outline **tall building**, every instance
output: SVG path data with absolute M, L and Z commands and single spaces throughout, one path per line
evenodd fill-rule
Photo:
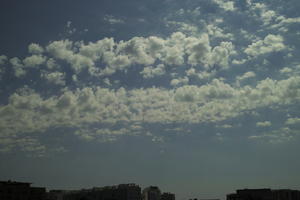
M 163 193 L 161 196 L 161 200 L 175 200 L 175 194 L 169 193 Z
M 8 181 L 0 181 L 0 200 L 45 200 L 46 198 L 46 190 L 45 188 L 37 187 L 31 187 L 31 183 L 20 182 Z
M 156 186 L 152 186 L 148 187 L 144 189 L 142 194 L 143 200 L 160 200 L 161 198 L 161 193 L 160 189 Z

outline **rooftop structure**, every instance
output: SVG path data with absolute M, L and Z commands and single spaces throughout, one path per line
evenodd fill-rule
M 263 188 L 265 189 L 247 189 L 237 190 L 236 193 L 227 195 L 227 200 L 300 200 L 300 191 L 294 190 L 284 190 L 286 189 L 280 190 L 272 190 L 268 188 Z
M 7 200 L 45 200 L 46 198 L 46 189 L 42 187 L 31 187 L 31 183 L 23 182 L 18 182 L 12 181 L 8 180 L 10 181 L 0 181 L 0 199 Z

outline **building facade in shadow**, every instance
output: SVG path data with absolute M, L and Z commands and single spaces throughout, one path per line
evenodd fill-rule
M 40 187 L 31 187 L 31 183 L 22 182 L 8 181 L 0 181 L 0 200 L 46 200 L 46 188 Z
M 262 189 L 247 189 L 237 190 L 236 193 L 230 194 L 227 195 L 227 200 L 300 200 L 300 191 L 296 190 L 283 189 L 281 190 L 273 190 L 266 188 Z
M 121 185 L 113 186 L 109 186 L 97 188 L 97 187 L 91 189 L 87 189 L 70 191 L 60 191 L 55 192 L 50 190 L 49 194 L 52 193 L 52 196 L 56 196 L 57 198 L 61 198 L 61 199 L 62 200 L 141 200 L 141 189 L 138 185 L 134 184 L 119 184 Z M 54 200 L 60 200 L 60 199 L 53 199 Z

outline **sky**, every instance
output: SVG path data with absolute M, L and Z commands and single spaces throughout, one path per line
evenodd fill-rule
M 0 45 L 0 179 L 32 182 L 36 186 L 43 186 L 49 189 L 75 189 L 126 183 L 137 183 L 143 188 L 150 185 L 157 185 L 164 191 L 175 193 L 178 200 L 193 198 L 223 198 L 237 189 L 248 188 L 283 188 L 300 189 L 299 157 L 300 143 L 300 25 L 300 2 L 296 0 L 267 0 L 263 1 L 249 0 L 96 0 L 83 1 L 75 0 L 1 0 L 0 12 L 1 35 Z

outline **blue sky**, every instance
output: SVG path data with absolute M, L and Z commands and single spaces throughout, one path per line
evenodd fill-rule
M 1 32 L 0 43 L 0 159 L 0 178 L 35 182 L 33 184 L 50 188 L 83 188 L 133 182 L 142 186 L 157 185 L 164 191 L 176 192 L 178 199 L 223 197 L 238 188 L 266 187 L 299 189 L 299 178 L 300 82 L 299 36 L 300 32 L 299 2 L 295 0 L 256 1 L 252 0 L 235 1 L 217 0 L 152 0 L 144 1 L 138 0 L 88 1 L 13 1 L 4 0 L 0 9 Z

